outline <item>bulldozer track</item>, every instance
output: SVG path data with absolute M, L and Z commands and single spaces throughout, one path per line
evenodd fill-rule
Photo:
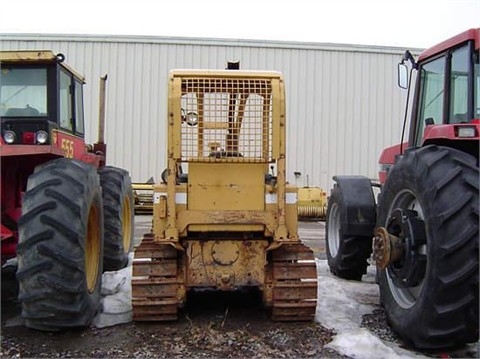
M 271 319 L 277 321 L 309 321 L 314 319 L 315 315 L 317 300 L 317 273 L 315 260 L 312 250 L 302 244 L 296 244 L 292 245 L 284 245 L 272 252 L 271 272 L 273 292 L 273 301 Z
M 145 234 L 139 247 L 135 248 L 132 273 L 132 294 L 133 320 L 138 321 L 169 321 L 177 319 L 178 307 L 180 303 L 178 296 L 178 288 L 183 284 L 179 281 L 177 260 L 178 254 L 177 250 L 173 247 L 167 244 L 162 244 L 154 243 L 154 235 L 150 233 Z

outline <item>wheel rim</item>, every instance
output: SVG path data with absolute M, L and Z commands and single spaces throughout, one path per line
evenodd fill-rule
M 424 278 L 420 280 L 419 284 L 417 286 L 407 287 L 403 287 L 397 286 L 392 278 L 388 269 L 386 270 L 386 277 L 390 291 L 396 302 L 403 308 L 409 308 L 415 305 L 420 295 L 424 282 Z M 408 209 L 417 211 L 419 218 L 424 219 L 423 210 L 421 205 L 414 193 L 409 190 L 406 190 L 399 192 L 392 202 L 387 218 L 391 217 L 393 211 L 398 208 L 403 209 Z M 417 252 L 426 254 L 427 249 L 427 245 L 424 245 L 417 249 Z
M 96 206 L 92 206 L 89 211 L 87 227 L 86 245 L 85 256 L 85 268 L 87 287 L 89 293 L 92 293 L 95 289 L 98 278 L 100 258 L 101 238 L 100 225 L 98 213 L 98 209 Z
M 340 222 L 339 213 L 339 208 L 336 203 L 332 203 L 329 214 L 328 223 L 328 243 L 329 251 L 332 257 L 336 257 L 338 253 L 340 240 L 339 239 Z
M 132 234 L 131 227 L 132 229 L 131 214 L 131 202 L 128 196 L 125 196 L 123 203 L 122 218 L 123 247 L 124 251 L 126 253 L 130 252 L 130 247 L 132 239 Z

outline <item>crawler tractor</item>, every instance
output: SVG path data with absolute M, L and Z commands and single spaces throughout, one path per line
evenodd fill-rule
M 479 184 L 480 110 L 480 29 L 471 29 L 422 52 L 417 62 L 407 50 L 399 68 L 399 83 L 407 89 L 408 70 L 405 63 L 411 63 L 411 72 L 417 73 L 408 141 L 384 150 L 380 158 L 380 183 L 374 184 L 363 176 L 334 176 L 336 182 L 328 201 L 326 232 L 327 257 L 331 272 L 343 278 L 359 280 L 366 271 L 373 244 L 373 259 L 377 267 L 377 280 L 380 290 L 380 299 L 390 325 L 407 342 L 418 348 L 433 349 L 452 347 L 479 340 Z M 377 204 L 371 185 L 380 189 Z
M 66 65 L 62 54 L 56 55 L 50 51 L 1 51 L 0 56 L 0 105 L 1 127 L 0 145 L 1 167 L 1 252 L 2 264 L 16 257 L 18 264 L 17 276 L 22 313 L 27 327 L 49 331 L 89 325 L 98 309 L 103 270 L 116 270 L 126 266 L 133 241 L 133 197 L 129 175 L 126 170 L 106 165 L 106 145 L 103 140 L 105 107 L 104 102 L 106 76 L 101 81 L 99 141 L 93 145 L 87 145 L 84 140 L 85 128 L 83 108 L 83 77 Z
M 188 292 L 200 289 L 231 291 L 249 287 L 258 288 L 262 293 L 264 303 L 273 320 L 286 321 L 312 320 L 315 314 L 317 291 L 317 275 L 313 252 L 300 242 L 297 231 L 297 188 L 286 182 L 286 124 L 284 82 L 281 74 L 274 72 L 227 70 L 173 70 L 169 76 L 168 127 L 168 167 L 162 176 L 164 182 L 154 185 L 153 230 L 145 235 L 134 255 L 132 286 L 133 319 L 140 321 L 162 321 L 178 319 L 178 309 L 185 305 Z

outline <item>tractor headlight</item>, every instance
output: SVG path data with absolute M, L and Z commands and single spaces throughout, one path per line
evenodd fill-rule
M 37 131 L 36 134 L 36 142 L 39 144 L 45 144 L 47 142 L 48 138 L 48 133 L 44 131 Z
M 457 136 L 463 138 L 472 138 L 477 136 L 476 132 L 476 128 L 473 126 L 463 126 L 457 128 Z
M 3 136 L 4 140 L 7 144 L 11 144 L 15 142 L 15 137 L 16 139 L 15 133 L 12 131 L 8 130 L 6 131 L 5 131 Z

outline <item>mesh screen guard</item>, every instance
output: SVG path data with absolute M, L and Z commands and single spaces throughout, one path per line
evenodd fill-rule
M 181 162 L 259 162 L 266 163 L 272 161 L 272 136 L 273 132 L 272 99 L 272 85 L 270 79 L 254 78 L 216 78 L 188 77 L 181 80 L 181 97 L 182 121 L 180 138 L 181 146 Z

